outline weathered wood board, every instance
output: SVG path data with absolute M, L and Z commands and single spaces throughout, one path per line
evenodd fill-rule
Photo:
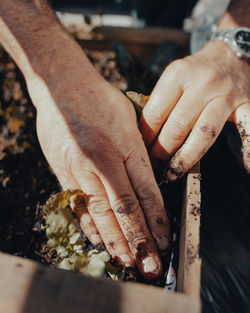
M 60 21 L 69 31 L 73 31 L 74 35 L 79 38 L 78 42 L 83 48 L 91 50 L 109 50 L 111 42 L 118 41 L 122 43 L 132 55 L 142 61 L 145 61 L 156 52 L 160 44 L 169 41 L 176 43 L 181 49 L 179 58 L 180 57 L 187 55 L 189 47 L 189 34 L 180 29 L 164 27 L 123 27 L 102 25 L 98 26 L 85 25 L 83 22 L 81 24 L 76 18 L 75 27 L 69 26 L 68 21 L 67 14 L 61 14 L 59 17 Z M 72 22 L 74 26 L 73 20 Z
M 180 247 L 179 264 L 178 273 L 177 290 L 186 294 L 196 299 L 200 299 L 200 289 L 201 267 L 201 260 L 199 256 L 200 240 L 200 207 L 201 203 L 200 184 L 201 175 L 200 174 L 199 163 L 188 173 L 186 183 L 184 194 L 184 200 L 182 214 L 181 224 Z
M 57 269 L 46 267 L 36 262 L 6 254 L 0 252 L 0 313 L 80 313 L 90 312 L 95 313 L 103 312 L 114 313 L 183 313 L 201 313 L 200 294 L 200 270 L 201 262 L 199 258 L 199 236 L 200 176 L 197 167 L 187 175 L 186 188 L 184 199 L 181 229 L 180 255 L 178 277 L 178 292 L 174 293 L 167 292 L 161 288 L 133 283 L 122 283 L 104 279 L 97 279 Z
M 185 313 L 196 313 L 200 312 L 200 304 L 182 293 L 169 293 L 160 288 L 147 286 L 134 283 L 121 283 L 112 281 L 105 279 L 96 279 L 78 274 L 62 270 L 49 268 L 30 260 L 0 253 L 0 284 L 1 288 L 0 299 L 0 313 L 60 313 L 97 313 L 101 312 L 114 313 L 181 313 L 185 307 Z

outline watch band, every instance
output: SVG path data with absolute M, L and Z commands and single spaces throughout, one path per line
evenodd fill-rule
M 232 49 L 238 58 L 246 58 L 249 62 L 250 58 L 250 52 L 249 54 L 250 48 L 250 28 L 245 28 L 241 27 L 243 28 L 239 28 L 225 29 L 220 31 L 213 34 L 211 40 L 220 40 L 226 42 Z M 247 38 L 244 40 L 240 40 L 240 38 L 237 38 L 239 33 L 245 33 Z M 244 51 L 244 49 L 239 45 L 242 45 L 246 47 L 249 47 L 249 51 Z

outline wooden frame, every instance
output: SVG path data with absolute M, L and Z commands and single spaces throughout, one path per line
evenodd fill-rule
M 199 163 L 189 173 L 188 172 L 184 194 L 184 198 L 181 222 L 180 248 L 179 255 L 179 266 L 178 273 L 177 290 L 186 294 L 196 299 L 200 300 L 200 290 L 201 268 L 201 260 L 199 256 L 200 240 L 200 207 L 201 203 L 200 182 L 201 176 Z
M 7 313 L 64 313 L 68 312 L 75 313 L 97 313 L 101 312 L 114 313 L 183 313 L 201 313 L 200 294 L 200 267 L 201 263 L 199 257 L 199 235 L 200 177 L 197 166 L 187 175 L 181 227 L 180 255 L 178 281 L 178 292 L 172 293 L 161 288 L 133 283 L 126 283 L 116 282 L 106 279 L 97 279 L 65 271 L 44 266 L 36 262 L 6 254 L 0 252 L 0 283 L 1 287 L 0 300 L 0 312 Z
M 136 58 L 142 61 L 145 61 L 156 52 L 159 45 L 167 41 L 175 42 L 181 49 L 179 58 L 185 56 L 188 54 L 190 36 L 189 34 L 180 29 L 164 27 L 129 27 L 107 26 L 104 25 L 92 27 L 83 23 L 76 22 L 75 27 L 67 23 L 67 13 L 59 16 L 60 21 L 68 30 L 73 32 L 74 36 L 78 37 L 78 42 L 84 49 L 95 50 L 109 50 L 111 42 L 116 41 L 123 43 L 130 53 Z

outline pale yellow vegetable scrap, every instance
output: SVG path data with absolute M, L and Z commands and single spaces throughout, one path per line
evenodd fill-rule
M 75 190 L 69 189 L 67 190 L 56 194 L 50 197 L 47 201 L 43 208 L 43 209 L 45 213 L 49 213 L 50 211 L 54 211 L 59 209 L 67 207 L 70 203 L 70 197 L 74 195 L 80 193 L 84 193 L 80 190 Z
M 138 93 L 131 91 L 127 91 L 126 94 L 129 99 L 133 104 L 136 110 L 139 114 L 141 114 L 144 107 L 149 99 L 149 96 L 146 96 L 140 93 Z
M 87 208 L 87 195 L 86 198 L 86 203 L 84 204 L 82 195 L 86 195 L 80 190 L 67 190 L 65 191 L 54 195 L 45 203 L 44 210 L 46 214 L 46 224 L 44 227 L 48 240 L 48 244 L 51 250 L 55 250 L 62 260 L 58 265 L 59 268 L 76 272 L 80 272 L 83 274 L 95 277 L 100 277 L 104 275 L 110 260 L 110 256 L 107 251 L 91 250 L 87 255 L 83 252 L 80 230 L 76 224 L 76 221 L 71 211 L 68 207 L 72 196 L 77 194 L 81 194 L 81 205 L 81 210 L 85 204 Z M 111 278 L 116 280 L 125 276 L 119 272 L 122 270 L 120 268 L 110 264 L 108 272 Z M 109 273 L 111 269 L 112 274 Z

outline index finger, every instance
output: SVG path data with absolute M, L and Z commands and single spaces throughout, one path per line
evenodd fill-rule
M 151 147 L 163 125 L 167 119 L 175 105 L 177 103 L 183 92 L 182 80 L 179 74 L 180 72 L 179 68 L 180 68 L 182 64 L 181 61 L 175 61 L 168 66 L 157 83 L 148 101 L 143 110 L 140 123 L 140 130 L 147 148 Z

